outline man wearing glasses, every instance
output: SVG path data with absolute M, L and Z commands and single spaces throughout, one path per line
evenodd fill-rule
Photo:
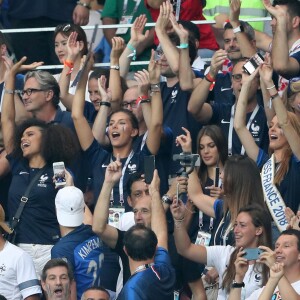
M 212 59 L 209 71 L 201 82 L 194 89 L 189 102 L 188 109 L 199 122 L 203 124 L 215 124 L 220 126 L 228 140 L 228 155 L 237 154 L 244 154 L 245 152 L 233 127 L 233 121 L 235 110 L 235 104 L 240 94 L 244 76 L 249 76 L 243 72 L 243 67 L 247 59 L 242 57 L 241 51 L 231 25 L 226 23 L 224 34 L 224 46 L 225 50 L 217 50 Z M 249 97 L 247 109 L 247 126 L 252 134 L 258 146 L 266 151 L 268 148 L 268 131 L 266 115 L 263 107 L 259 105 L 261 99 L 259 83 L 259 79 L 257 78 L 251 88 L 253 91 Z M 251 43 L 254 43 L 254 32 L 252 27 L 243 21 L 243 29 Z M 233 63 L 233 69 L 225 74 L 219 73 L 223 67 L 224 62 L 229 59 Z

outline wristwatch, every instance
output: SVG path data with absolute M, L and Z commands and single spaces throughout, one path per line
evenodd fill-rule
M 120 70 L 120 66 L 118 65 L 112 65 L 111 64 L 110 69 L 119 70 Z
M 235 34 L 239 32 L 244 32 L 244 27 L 241 25 L 235 28 L 233 28 L 233 33 L 235 33 Z
M 238 283 L 234 280 L 231 287 L 234 288 L 241 288 L 245 287 L 245 286 L 244 282 Z
M 166 194 L 162 196 L 162 203 L 166 204 L 171 205 L 173 201 L 172 201 L 171 197 Z

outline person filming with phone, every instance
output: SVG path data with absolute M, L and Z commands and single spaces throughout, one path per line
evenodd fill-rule
M 186 208 L 181 200 L 171 205 L 171 211 L 173 215 L 175 225 L 174 230 L 175 241 L 178 252 L 185 257 L 203 264 L 216 268 L 219 274 L 219 286 L 218 299 L 227 299 L 232 290 L 238 289 L 242 291 L 246 297 L 266 283 L 268 276 L 268 271 L 266 265 L 256 262 L 256 257 L 251 257 L 247 260 L 248 255 L 257 250 L 253 250 L 260 246 L 265 246 L 270 247 L 271 243 L 271 227 L 267 212 L 260 206 L 254 205 L 250 205 L 240 209 L 234 224 L 234 228 L 235 246 L 206 246 L 193 244 L 190 240 L 186 229 L 185 220 Z M 247 267 L 245 274 L 245 278 L 238 277 L 239 271 L 241 267 L 240 261 L 243 261 L 243 266 Z

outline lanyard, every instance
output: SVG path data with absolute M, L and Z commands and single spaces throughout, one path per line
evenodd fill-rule
M 148 131 L 146 131 L 143 137 L 140 149 L 141 152 L 146 142 L 147 137 L 148 135 Z
M 124 0 L 123 9 L 123 16 L 125 16 L 127 11 L 128 1 L 129 0 Z M 132 15 L 134 15 L 137 10 L 139 5 L 141 1 L 142 0 L 138 0 L 134 1 L 136 2 L 135 6 L 132 12 Z
M 231 114 L 229 130 L 228 139 L 228 156 L 232 156 L 232 143 L 233 131 L 233 127 L 235 108 L 235 104 L 234 104 L 231 109 Z M 246 126 L 249 131 L 250 126 L 252 123 L 259 109 L 259 105 L 257 104 L 255 108 L 250 117 Z M 244 146 L 242 146 L 240 154 L 243 155 L 245 152 Z
M 145 264 L 140 266 L 136 268 L 135 273 L 134 271 L 133 275 L 141 271 L 143 271 L 147 269 L 152 267 L 154 264 L 155 263 L 151 263 L 149 264 Z
M 202 230 L 203 224 L 203 212 L 199 210 L 199 229 Z M 210 219 L 209 231 L 211 232 L 213 228 L 213 225 L 214 221 L 212 217 Z
M 132 150 L 131 152 L 127 158 L 125 163 L 122 169 L 122 174 L 119 183 L 119 196 L 120 200 L 119 201 L 121 206 L 123 206 L 124 202 L 123 184 L 124 176 L 128 165 L 134 154 L 134 153 Z M 111 192 L 110 203 L 111 201 L 111 206 L 113 206 L 114 199 L 113 194 L 113 189 Z M 112 157 L 111 155 L 111 159 L 110 162 L 113 162 Z

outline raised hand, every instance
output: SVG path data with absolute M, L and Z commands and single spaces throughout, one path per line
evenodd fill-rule
M 135 73 L 134 77 L 138 84 L 138 94 L 139 96 L 148 95 L 149 90 L 150 86 L 149 77 L 149 73 L 147 70 L 143 69 L 142 71 L 139 71 Z
M 190 133 L 186 128 L 182 127 L 182 128 L 185 133 L 186 134 L 184 134 L 177 136 L 176 141 L 175 141 L 177 146 L 181 146 L 183 152 L 191 152 L 192 150 L 192 141 Z
M 151 197 L 155 192 L 159 192 L 160 190 L 160 179 L 158 173 L 159 172 L 155 169 L 153 174 L 153 178 L 150 185 L 149 186 L 149 193 Z
M 270 269 L 270 278 L 271 278 L 275 279 L 279 281 L 282 277 L 284 274 L 284 264 L 282 263 L 275 262 L 277 263 L 274 263 L 272 267 Z
M 218 73 L 221 69 L 223 64 L 227 58 L 227 53 L 225 50 L 221 49 L 218 49 L 214 54 L 211 61 L 211 64 L 209 72 L 212 77 L 215 78 Z
M 68 50 L 67 60 L 74 62 L 80 53 L 81 49 L 83 45 L 83 42 L 81 42 L 77 41 L 78 33 L 76 32 L 72 32 L 68 38 L 67 43 L 67 52 Z
M 155 29 L 155 31 L 158 31 L 166 33 L 171 26 L 172 28 L 172 25 L 170 23 L 170 14 L 174 13 L 173 12 L 173 8 L 172 4 L 168 1 L 164 2 L 163 2 L 160 7 L 160 11 L 159 16 L 156 22 Z
M 178 202 L 176 198 L 176 201 L 173 201 L 172 205 L 170 207 L 171 212 L 173 216 L 174 220 L 182 220 L 184 218 L 185 214 L 185 207 L 184 203 L 180 200 L 178 198 Z
M 261 249 L 265 251 L 262 253 L 257 261 L 258 262 L 266 264 L 270 269 L 273 264 L 274 264 L 276 260 L 275 256 L 275 252 L 269 248 L 265 246 L 259 246 L 259 249 Z
M 222 188 L 214 186 L 214 185 L 206 187 L 205 188 L 205 189 L 210 190 L 210 196 L 217 199 L 222 199 L 224 195 L 224 190 Z
M 110 163 L 107 167 L 105 175 L 105 181 L 111 183 L 115 184 L 116 183 L 119 181 L 122 175 L 122 164 L 120 160 L 119 154 L 118 153 L 116 161 Z
M 239 0 L 231 0 L 230 3 L 230 10 L 229 19 L 231 23 L 238 23 L 239 21 L 240 11 L 241 5 L 241 1 Z
M 112 65 L 119 64 L 119 59 L 124 49 L 125 45 L 124 39 L 120 37 L 113 37 L 112 40 L 112 48 L 110 56 L 111 64 Z
M 155 59 L 155 50 L 152 49 L 151 56 L 148 68 L 150 84 L 156 84 L 160 82 L 161 66 Z
M 177 22 L 175 17 L 173 13 L 169 15 L 169 18 L 170 20 L 174 30 L 177 34 L 179 36 L 181 44 L 182 43 L 188 43 L 188 38 L 189 34 L 187 30 L 180 24 Z
M 23 72 L 27 72 L 28 71 L 36 68 L 42 65 L 43 65 L 44 62 L 34 62 L 28 65 L 23 65 L 23 64 L 27 59 L 27 57 L 25 56 L 21 58 L 17 63 L 13 65 L 10 72 L 15 75 L 15 74 Z
M 294 212 L 288 207 L 286 207 L 285 211 L 285 215 L 288 222 L 289 222 L 289 226 L 288 224 L 287 229 L 293 229 L 300 230 L 300 212 L 299 210 L 295 216 Z
M 131 28 L 131 35 L 130 44 L 134 47 L 136 48 L 137 46 L 146 40 L 149 35 L 149 30 L 145 31 L 145 34 L 144 31 L 145 25 L 147 21 L 146 15 L 143 14 L 136 18 Z
M 98 77 L 98 86 L 99 92 L 101 96 L 101 101 L 107 102 L 111 102 L 112 97 L 112 93 L 111 93 L 110 89 L 107 89 L 106 91 L 106 83 L 107 79 L 106 79 L 105 75 L 101 75 L 99 79 Z

